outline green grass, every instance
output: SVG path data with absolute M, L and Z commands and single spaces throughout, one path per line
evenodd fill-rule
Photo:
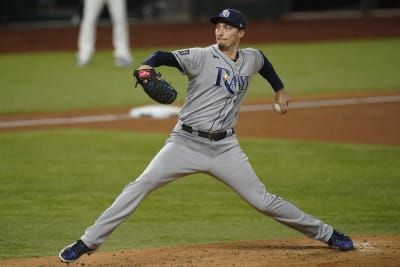
M 49 53 L 0 54 L 0 114 L 9 113 L 59 111 L 115 107 L 149 104 L 153 103 L 138 86 L 135 90 L 132 74 L 133 68 L 119 68 L 114 66 L 111 51 L 100 51 L 95 54 L 92 66 L 81 68 L 76 66 L 75 52 Z M 400 90 L 400 77 L 398 73 L 400 66 L 400 39 L 383 39 L 383 40 L 322 42 L 318 43 L 304 43 L 261 45 L 249 45 L 262 49 L 273 64 L 292 95 L 320 94 L 365 91 Z M 162 67 L 158 69 L 179 91 L 178 102 L 183 102 L 186 86 L 186 78 L 173 68 Z M 248 98 L 272 97 L 272 89 L 258 74 L 251 85 Z M 154 49 L 134 49 L 133 54 L 138 64 L 151 53 Z M 157 49 L 171 50 L 179 48 L 166 47 Z
M 137 133 L 87 130 L 51 130 L 20 133 L 0 133 L 1 219 L 0 258 L 56 255 L 63 246 L 80 237 L 85 227 L 90 225 L 113 200 L 126 184 L 138 176 L 163 144 L 166 134 L 141 134 Z M 400 234 L 400 197 L 398 193 L 400 166 L 400 148 L 384 146 L 255 139 L 241 139 L 241 143 L 256 171 L 269 190 L 289 200 L 308 212 L 350 234 Z M 188 244 L 301 236 L 297 233 L 262 215 L 250 208 L 237 196 L 222 184 L 206 175 L 193 175 L 177 181 L 151 194 L 131 217 L 114 232 L 101 249 L 106 250 L 168 246 Z
M 396 90 L 400 90 L 400 78 L 397 71 L 400 67 L 400 39 L 390 39 L 388 40 L 358 41 L 346 41 L 294 44 L 288 44 L 273 46 L 271 50 L 266 46 L 261 46 L 273 63 L 288 89 L 295 95 L 335 93 L 344 93 L 365 91 Z M 257 87 L 263 87 L 263 80 L 257 77 L 260 83 Z

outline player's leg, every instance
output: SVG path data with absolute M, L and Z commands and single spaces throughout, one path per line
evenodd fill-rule
M 127 16 L 127 4 L 126 0 L 108 0 L 108 6 L 112 22 L 113 30 L 113 41 L 114 51 L 115 63 L 120 66 L 129 66 L 133 64 L 133 62 L 130 51 L 129 38 L 129 32 Z
M 90 253 L 97 249 L 118 226 L 131 215 L 146 196 L 156 189 L 178 178 L 201 170 L 205 166 L 207 158 L 204 153 L 201 153 L 201 147 L 195 144 L 189 144 L 190 140 L 180 141 L 175 137 L 170 137 L 165 145 L 153 159 L 143 173 L 134 181 L 125 186 L 123 190 L 108 209 L 103 212 L 93 225 L 88 227 L 81 239 L 61 250 L 59 254 L 60 259 L 65 262 L 72 262 L 78 259 L 82 255 L 86 253 Z
M 322 221 L 307 214 L 291 203 L 279 197 L 268 192 L 263 184 L 258 178 L 250 164 L 247 157 L 238 144 L 232 144 L 232 148 L 226 152 L 219 155 L 214 161 L 210 173 L 229 186 L 243 198 L 247 202 L 258 211 L 314 239 L 327 242 L 332 235 L 333 231 L 333 227 L 322 222 Z
M 78 40 L 78 65 L 85 65 L 89 63 L 93 54 L 95 49 L 96 31 L 96 26 L 99 15 L 104 5 L 104 0 L 85 0 L 83 7 L 83 18 L 81 23 L 79 35 Z
M 97 220 L 94 225 L 87 228 L 82 238 L 85 244 L 91 248 L 95 248 L 102 244 L 115 228 L 131 215 L 146 196 L 156 189 L 161 187 L 178 178 L 198 171 L 202 169 L 202 165 L 208 159 L 201 153 L 200 149 L 193 149 L 193 146 L 177 141 L 172 136 L 165 145 L 153 159 L 141 175 L 134 181 L 125 186 L 123 190 L 113 203 Z

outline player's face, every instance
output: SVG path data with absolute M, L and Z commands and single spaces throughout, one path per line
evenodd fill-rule
M 215 32 L 216 40 L 217 44 L 222 51 L 229 49 L 233 47 L 238 47 L 240 40 L 244 35 L 244 30 L 240 30 L 237 28 L 225 23 L 217 23 L 216 26 Z

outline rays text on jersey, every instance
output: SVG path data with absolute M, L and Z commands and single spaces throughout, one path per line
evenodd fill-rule
M 217 75 L 215 85 L 219 87 L 224 86 L 229 93 L 231 94 L 235 94 L 239 91 L 248 89 L 247 88 L 249 83 L 249 76 L 247 76 L 236 74 L 231 74 L 230 70 L 227 69 L 222 67 L 216 67 L 217 69 Z

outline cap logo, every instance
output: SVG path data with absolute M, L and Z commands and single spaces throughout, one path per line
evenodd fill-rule
M 230 11 L 226 9 L 222 11 L 221 15 L 225 17 L 229 17 L 230 15 Z

